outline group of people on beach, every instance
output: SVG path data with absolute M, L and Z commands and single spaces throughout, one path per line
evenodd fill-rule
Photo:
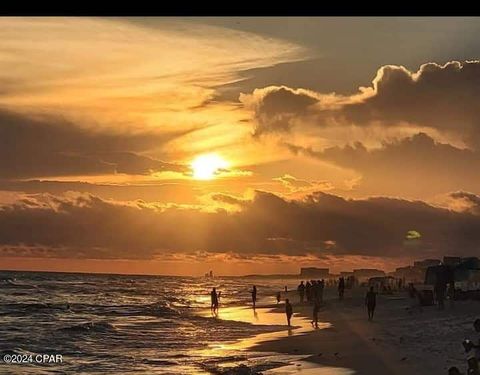
M 318 318 L 319 312 L 324 300 L 324 292 L 326 284 L 325 279 L 319 280 L 301 281 L 297 288 L 300 304 L 304 304 L 305 301 L 313 306 L 311 325 L 318 329 Z M 372 286 L 367 293 L 365 299 L 365 303 L 368 313 L 368 319 L 372 321 L 376 305 L 376 294 Z M 211 303 L 211 311 L 213 315 L 217 316 L 218 314 L 219 303 L 221 292 L 217 292 L 215 287 L 210 291 Z M 285 312 L 288 326 L 291 326 L 291 319 L 293 315 L 293 307 L 289 298 L 285 298 Z M 340 277 L 337 284 L 338 286 L 338 292 L 339 300 L 343 300 L 345 288 L 345 281 L 343 277 Z M 257 301 L 257 288 L 254 284 L 250 292 L 251 295 L 252 306 L 255 310 Z M 279 291 L 276 296 L 277 304 L 281 302 L 281 292 Z M 287 293 L 288 289 L 285 285 L 285 293 Z
M 299 296 L 300 303 L 303 304 L 306 296 L 306 302 L 313 305 L 312 319 L 311 324 L 316 328 L 318 328 L 318 316 L 323 299 L 325 286 L 325 280 L 323 279 L 321 280 L 312 280 L 304 282 L 305 281 L 301 281 L 297 288 Z M 290 320 L 286 309 L 288 325 L 290 325 Z M 289 307 L 290 311 L 292 309 Z
M 324 300 L 324 290 L 326 285 L 325 280 L 317 280 L 301 281 L 297 288 L 300 305 L 306 303 L 313 305 L 312 319 L 311 323 L 313 327 L 318 328 L 318 318 L 319 312 Z M 465 340 L 463 344 L 467 355 L 468 370 L 466 375 L 480 375 L 480 336 L 477 341 Z M 369 321 L 373 320 L 377 301 L 377 294 L 374 287 L 370 286 L 365 296 L 365 305 L 367 312 Z M 434 295 L 440 310 L 444 308 L 444 300 L 446 296 L 453 300 L 450 289 L 453 288 L 449 285 L 441 285 L 437 283 L 434 288 Z M 211 294 L 211 310 L 214 315 L 218 315 L 219 303 L 221 292 L 217 293 L 216 288 L 212 288 Z M 290 328 L 293 314 L 293 306 L 289 298 L 285 298 L 285 311 L 287 324 Z M 415 288 L 413 284 L 410 284 L 407 289 L 411 298 L 417 301 L 421 309 L 421 293 Z M 337 286 L 339 300 L 343 300 L 345 288 L 345 279 L 340 277 L 334 285 Z M 257 288 L 254 284 L 250 292 L 253 310 L 256 308 L 257 300 Z M 448 375 L 464 375 L 456 366 L 449 368 Z M 474 323 L 475 332 L 480 334 L 480 319 L 476 319 Z M 278 304 L 281 300 L 281 292 L 279 291 L 276 296 Z M 285 286 L 285 292 L 287 296 L 288 290 Z
M 213 315 L 217 316 L 218 314 L 219 303 L 221 295 L 221 291 L 217 292 L 216 288 L 214 287 L 213 287 L 210 293 L 211 305 L 211 311 Z M 257 288 L 254 284 L 251 291 L 252 304 L 254 309 L 256 308 L 257 294 Z
M 325 286 L 326 284 L 324 279 L 320 280 L 314 280 L 306 281 L 305 285 L 303 280 L 297 287 L 300 303 L 303 304 L 306 295 L 307 302 L 313 304 L 313 314 L 312 325 L 318 328 L 318 315 L 323 299 Z M 376 305 L 376 293 L 371 286 L 365 297 L 365 304 L 368 314 L 368 320 L 372 321 Z M 338 294 L 339 300 L 343 300 L 346 286 L 345 279 L 341 276 L 338 280 Z
M 325 280 L 323 279 L 321 280 L 312 280 L 304 282 L 305 281 L 301 281 L 297 288 L 297 291 L 299 295 L 300 303 L 304 304 L 305 296 L 308 303 L 312 303 L 310 302 L 319 300 L 321 302 L 323 301 L 323 297 L 325 286 Z
M 477 342 L 469 340 L 464 340 L 463 345 L 467 354 L 467 364 L 468 368 L 467 371 L 467 375 L 480 375 L 480 336 Z M 449 368 L 448 375 L 463 375 L 463 373 L 455 366 Z M 476 333 L 480 334 L 480 319 L 476 319 L 473 325 Z

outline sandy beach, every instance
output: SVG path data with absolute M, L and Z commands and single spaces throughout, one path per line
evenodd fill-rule
M 311 306 L 299 304 L 294 292 L 288 293 L 288 297 L 295 302 L 293 325 L 301 325 L 289 335 L 284 332 L 256 342 L 250 350 L 257 352 L 275 352 L 302 357 L 302 361 L 294 361 L 291 365 L 267 371 L 264 374 L 285 374 L 300 373 L 305 375 L 312 374 L 362 374 L 377 375 L 395 374 L 429 375 L 446 374 L 450 366 L 457 366 L 462 371 L 466 370 L 465 356 L 461 343 L 464 338 L 475 338 L 472 326 L 474 320 L 480 313 L 480 303 L 468 301 L 457 302 L 452 310 L 448 305 L 444 311 L 439 311 L 436 306 L 424 307 L 422 312 L 411 312 L 410 301 L 406 292 L 385 296 L 381 294 L 378 298 L 376 315 L 373 322 L 368 322 L 363 303 L 365 290 L 360 288 L 353 291 L 347 291 L 344 301 L 336 301 L 333 289 L 327 292 L 325 304 L 320 313 L 319 317 L 322 324 L 319 329 L 308 329 L 304 324 L 310 320 Z M 279 313 L 283 313 L 283 304 L 271 311 Z

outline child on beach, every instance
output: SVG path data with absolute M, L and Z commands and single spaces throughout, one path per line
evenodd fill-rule
M 313 310 L 313 318 L 311 324 L 316 328 L 318 328 L 318 317 L 320 306 L 320 302 L 317 300 L 315 300 Z
M 293 314 L 293 309 L 291 304 L 290 303 L 288 297 L 285 301 L 285 311 L 287 319 L 288 326 L 291 326 L 291 318 Z

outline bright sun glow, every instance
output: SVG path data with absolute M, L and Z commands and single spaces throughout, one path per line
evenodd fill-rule
M 228 167 L 228 162 L 216 154 L 204 154 L 196 157 L 191 164 L 193 171 L 193 178 L 201 180 L 209 180 L 214 178 L 219 171 Z

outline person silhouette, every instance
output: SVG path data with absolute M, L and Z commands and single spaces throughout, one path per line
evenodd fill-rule
M 287 322 L 288 326 L 291 326 L 291 318 L 293 314 L 293 308 L 289 301 L 288 297 L 285 301 L 285 311 L 287 319 Z
M 252 301 L 253 307 L 255 310 L 256 306 L 257 294 L 257 289 L 255 285 L 254 284 L 251 292 L 252 296 Z
M 299 294 L 300 299 L 300 303 L 302 303 L 302 305 L 304 301 L 305 291 L 306 288 L 305 285 L 303 281 L 301 281 L 297 288 L 297 290 Z
M 325 281 L 323 278 L 319 283 L 319 299 L 320 303 L 323 303 L 323 299 L 325 286 Z
M 279 304 L 281 300 L 281 292 L 279 292 L 281 291 L 277 292 L 276 297 L 277 300 L 277 304 Z
M 365 299 L 365 305 L 367 308 L 368 315 L 368 319 L 369 321 L 373 320 L 374 313 L 376 305 L 376 293 L 374 292 L 374 288 L 372 285 L 367 293 Z
M 320 308 L 320 302 L 318 299 L 314 301 L 313 312 L 313 318 L 311 324 L 316 328 L 318 328 L 318 316 Z
M 305 289 L 307 302 L 310 302 L 312 298 L 312 287 L 310 282 L 308 280 L 305 285 Z
M 338 287 L 338 292 L 340 301 L 341 300 L 343 300 L 345 288 L 345 280 L 342 276 L 339 280 Z
M 438 279 L 435 284 L 434 287 L 434 292 L 438 305 L 438 309 L 443 311 L 444 307 L 444 301 L 447 288 L 446 282 L 442 279 Z
M 218 312 L 218 297 L 215 286 L 213 288 L 210 294 L 211 296 L 211 310 L 214 315 L 216 315 Z

